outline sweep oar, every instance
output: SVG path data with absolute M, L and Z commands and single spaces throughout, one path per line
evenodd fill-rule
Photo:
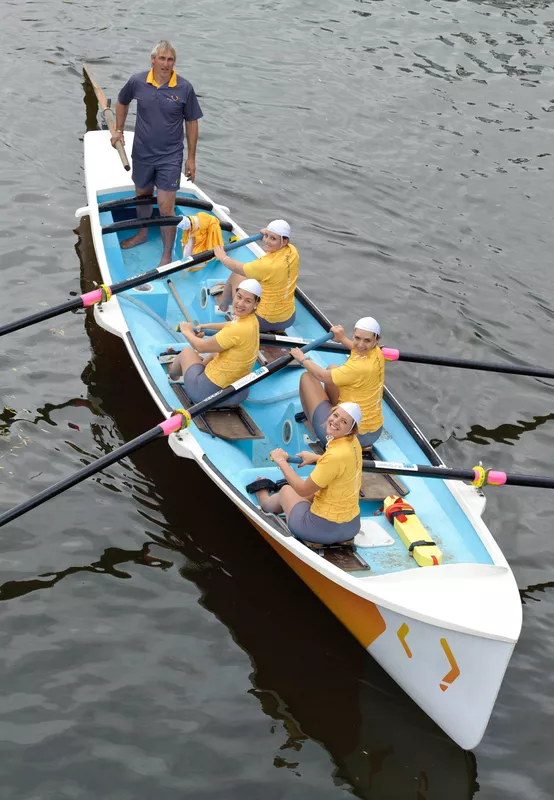
M 554 378 L 554 370 L 549 370 L 532 366 L 526 367 L 494 362 L 489 362 L 465 359 L 457 359 L 438 356 L 418 354 L 402 352 L 396 349 L 383 347 L 382 352 L 386 361 L 400 361 L 476 370 L 519 375 L 533 377 Z
M 109 300 L 111 296 L 175 272 L 193 267 L 198 264 L 214 259 L 214 253 L 213 249 L 198 254 L 182 261 L 172 262 L 134 277 L 109 286 L 103 285 L 99 288 L 64 303 L 36 313 L 7 324 L 0 327 L 0 336 L 10 333 L 70 311 L 91 306 L 97 303 Z M 261 239 L 261 233 L 226 245 L 223 249 L 227 252 Z
M 457 359 L 439 356 L 409 353 L 402 352 L 394 348 L 381 347 L 385 361 L 404 361 L 408 362 L 493 372 L 554 379 L 554 371 L 536 367 L 525 367 L 493 362 L 488 362 L 465 359 Z M 300 347 L 307 340 L 280 335 L 268 334 L 260 334 L 260 343 L 265 344 L 293 347 Z M 339 354 L 348 354 L 352 351 L 344 345 L 336 342 L 330 341 L 317 349 L 327 352 L 333 352 Z
M 440 479 L 445 480 L 462 480 L 471 482 L 475 486 L 481 487 L 487 485 L 497 486 L 506 485 L 554 489 L 554 478 L 545 476 L 539 476 L 511 473 L 490 469 L 486 469 L 480 465 L 470 469 L 464 469 L 413 464 L 398 462 L 390 462 L 374 461 L 365 459 L 361 462 L 363 471 L 398 475 Z
M 104 117 L 110 133 L 113 136 L 116 130 L 115 125 L 115 118 L 112 110 L 109 106 L 104 93 L 94 77 L 89 67 L 83 63 L 83 70 L 94 90 L 101 112 Z M 129 171 L 130 167 L 122 141 L 118 141 L 115 146 L 125 170 Z
M 286 366 L 293 359 L 289 354 L 278 359 L 268 366 L 259 368 L 203 400 L 195 404 L 188 409 L 180 411 L 124 445 L 103 456 L 67 478 L 63 479 L 24 502 L 0 515 L 0 527 L 4 525 L 98 472 L 129 455 L 155 439 L 190 425 L 191 420 L 218 404 L 231 397 L 241 390 L 257 383 Z M 303 346 L 303 352 L 307 352 L 319 346 L 333 335 L 329 333 Z

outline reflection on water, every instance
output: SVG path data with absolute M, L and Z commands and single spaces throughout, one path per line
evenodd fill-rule
M 153 557 L 150 552 L 150 545 L 146 542 L 139 551 L 127 551 L 116 548 L 108 548 L 98 560 L 89 565 L 83 566 L 73 566 L 59 572 L 42 574 L 33 579 L 8 581 L 0 585 L 0 600 L 11 600 L 33 592 L 51 588 L 64 578 L 68 576 L 86 572 L 93 573 L 105 573 L 117 578 L 131 579 L 131 575 L 127 572 L 116 568 L 120 565 L 131 562 L 137 564 L 165 569 L 172 567 L 172 562 Z

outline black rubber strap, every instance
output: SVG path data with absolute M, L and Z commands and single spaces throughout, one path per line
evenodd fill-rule
M 414 548 L 416 547 L 423 546 L 436 546 L 436 543 L 432 541 L 421 540 L 413 542 L 409 545 L 408 549 L 410 553 L 412 553 Z
M 404 510 L 402 509 L 398 509 L 386 514 L 389 521 L 396 518 L 400 515 L 405 515 L 407 516 L 416 514 L 413 509 Z
M 247 485 L 246 490 L 249 494 L 253 494 L 261 490 L 266 489 L 271 492 L 277 492 L 283 486 L 287 484 L 286 478 L 275 481 L 268 478 L 260 478 Z

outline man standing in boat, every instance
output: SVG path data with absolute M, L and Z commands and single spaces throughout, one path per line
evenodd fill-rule
M 185 131 L 188 151 L 185 166 L 185 175 L 193 182 L 195 178 L 195 158 L 198 135 L 198 121 L 203 115 L 192 85 L 175 72 L 176 52 L 169 41 L 159 41 L 151 51 L 151 70 L 134 74 L 120 91 L 116 105 L 116 131 L 111 139 L 112 147 L 119 141 L 124 142 L 124 127 L 131 101 L 137 99 L 137 118 L 132 153 L 133 170 L 132 175 L 137 195 L 151 195 L 156 187 L 159 211 L 161 216 L 174 216 L 175 198 L 179 188 L 183 156 Z M 160 266 L 171 262 L 176 227 L 161 227 L 163 250 Z M 125 250 L 147 241 L 148 229 L 144 228 L 132 237 L 123 241 L 120 246 Z M 152 206 L 137 206 L 137 216 L 143 218 L 152 215 Z

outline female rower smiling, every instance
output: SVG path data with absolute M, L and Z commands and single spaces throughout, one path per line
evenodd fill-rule
M 331 365 L 326 369 L 316 364 L 298 348 L 291 349 L 291 354 L 307 370 L 300 378 L 300 397 L 308 426 L 321 442 L 325 443 L 325 422 L 333 405 L 344 401 L 357 403 L 363 412 L 359 428 L 358 438 L 362 447 L 369 447 L 380 437 L 383 425 L 382 402 L 384 386 L 384 358 L 379 346 L 380 334 L 380 324 L 372 317 L 365 317 L 356 322 L 352 339 L 347 337 L 342 326 L 333 326 L 334 339 L 349 348 L 351 352 L 346 362 L 341 366 Z
M 251 262 L 244 263 L 229 257 L 225 252 L 223 247 L 214 247 L 214 253 L 221 263 L 233 273 L 227 281 L 219 301 L 219 308 L 223 311 L 227 310 L 234 291 L 244 276 L 258 280 L 263 288 L 263 294 L 257 312 L 261 333 L 276 330 L 283 330 L 292 325 L 295 319 L 295 303 L 294 299 L 299 267 L 299 258 L 298 251 L 290 242 L 291 230 L 289 224 L 283 220 L 274 220 L 262 229 L 264 256 Z
M 288 462 L 288 455 L 281 447 L 272 451 L 271 456 L 281 470 L 288 483 L 271 497 L 266 489 L 256 493 L 263 511 L 270 513 L 285 513 L 288 527 L 293 535 L 302 540 L 328 545 L 346 541 L 355 536 L 360 530 L 359 492 L 361 486 L 362 464 L 362 452 L 356 434 L 362 416 L 360 407 L 356 403 L 345 402 L 332 409 L 325 424 L 327 447 L 323 456 L 304 450 L 298 454 L 304 459 L 300 466 L 316 464 L 310 476 L 303 480 Z
M 200 332 L 209 329 L 218 331 L 215 336 L 204 338 L 195 334 L 192 323 L 182 321 L 179 328 L 191 346 L 183 349 L 174 359 L 169 370 L 170 377 L 177 380 L 182 374 L 184 390 L 194 404 L 250 373 L 258 355 L 259 345 L 259 326 L 255 312 L 263 290 L 259 282 L 253 279 L 243 279 L 238 286 L 233 302 L 234 320 L 230 322 L 198 325 L 196 330 Z M 222 401 L 225 406 L 237 405 L 244 401 L 248 394 L 248 389 L 244 389 L 232 397 Z M 199 354 L 209 354 L 202 360 Z

